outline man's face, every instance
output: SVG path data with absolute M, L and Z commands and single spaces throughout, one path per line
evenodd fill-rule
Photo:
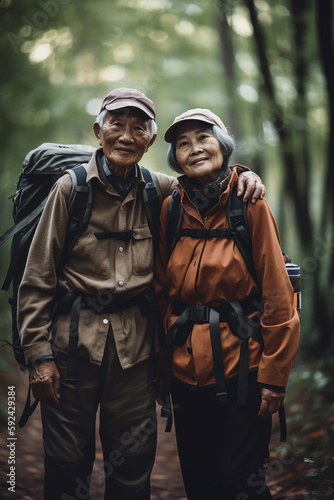
M 135 108 L 125 108 L 118 112 L 108 111 L 101 129 L 96 122 L 94 125 L 94 131 L 104 152 L 109 167 L 121 178 L 126 179 L 131 171 L 133 165 L 139 162 L 144 154 L 154 142 L 156 135 L 151 140 L 151 125 L 150 120 L 145 113 Z

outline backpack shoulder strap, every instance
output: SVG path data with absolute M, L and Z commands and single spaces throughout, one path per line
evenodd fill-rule
M 233 237 L 240 252 L 245 261 L 248 270 L 252 278 L 257 285 L 259 289 L 261 289 L 256 274 L 253 261 L 252 242 L 251 234 L 248 222 L 247 213 L 247 203 L 243 202 L 242 198 L 237 196 L 236 187 L 234 187 L 230 196 L 227 209 L 228 220 L 229 226 L 232 230 Z
M 86 168 L 87 164 L 82 164 L 66 171 L 70 175 L 72 182 L 72 186 L 68 206 L 69 218 L 66 241 L 63 253 L 57 267 L 57 274 L 61 271 L 70 255 L 72 250 L 82 233 L 86 230 L 92 208 L 92 202 L 93 192 L 91 183 L 86 183 L 87 170 Z
M 174 189 L 168 204 L 167 218 L 166 229 L 166 237 L 169 254 L 170 256 L 173 251 L 180 237 L 178 232 L 182 225 L 184 214 L 184 210 L 180 203 L 180 195 L 178 191 Z
M 144 167 L 140 167 L 144 179 L 146 184 L 142 192 L 143 201 L 148 221 L 148 224 L 153 238 L 154 248 L 156 250 L 159 239 L 160 231 L 160 218 L 161 204 L 162 200 L 160 188 L 153 172 L 148 169 Z
M 1 235 L 0 240 L 0 246 L 6 242 L 10 238 L 15 236 L 22 230 L 26 228 L 30 225 L 36 224 L 40 215 L 43 210 L 47 200 L 47 196 L 33 211 L 20 221 L 16 223 L 9 229 Z M 3 283 L 1 289 L 6 291 L 9 290 L 10 285 L 13 279 L 14 274 L 17 263 L 17 256 L 15 252 L 12 255 L 4 282 Z M 18 251 L 19 247 L 15 250 Z
M 35 209 L 19 222 L 15 223 L 13 226 L 0 236 L 0 247 L 9 239 L 14 236 L 23 229 L 35 220 L 40 215 L 43 210 L 47 200 L 47 196 Z

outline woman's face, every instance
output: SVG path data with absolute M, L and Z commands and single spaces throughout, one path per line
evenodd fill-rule
M 213 134 L 212 129 L 204 122 L 193 120 L 189 120 L 178 127 L 176 135 L 176 158 L 178 163 L 187 177 L 194 178 L 204 185 L 213 181 L 216 177 L 222 166 L 224 158 L 220 143 Z

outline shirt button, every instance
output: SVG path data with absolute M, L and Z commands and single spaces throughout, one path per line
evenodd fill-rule
M 124 284 L 124 283 L 121 279 L 118 283 L 118 284 L 121 288 Z
M 103 324 L 107 325 L 109 323 L 108 319 L 104 318 L 103 320 Z
M 123 252 L 124 250 L 125 249 L 121 246 L 118 248 L 119 252 Z

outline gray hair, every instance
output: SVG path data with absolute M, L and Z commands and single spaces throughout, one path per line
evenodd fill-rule
M 103 125 L 105 118 L 107 114 L 108 110 L 104 109 L 105 110 L 102 110 L 98 116 L 95 121 L 99 126 L 101 128 Z M 151 131 L 150 138 L 152 139 L 155 134 L 156 136 L 158 129 L 156 122 L 152 119 L 150 119 L 151 125 Z
M 214 135 L 220 144 L 224 154 L 224 158 L 222 168 L 224 170 L 228 167 L 228 163 L 231 156 L 235 148 L 235 142 L 233 137 L 224 131 L 216 125 L 208 125 L 208 128 L 211 128 Z M 169 165 L 172 169 L 178 173 L 182 174 L 184 173 L 182 169 L 178 163 L 176 157 L 176 145 L 175 140 L 170 144 L 168 149 L 167 156 L 167 160 Z

